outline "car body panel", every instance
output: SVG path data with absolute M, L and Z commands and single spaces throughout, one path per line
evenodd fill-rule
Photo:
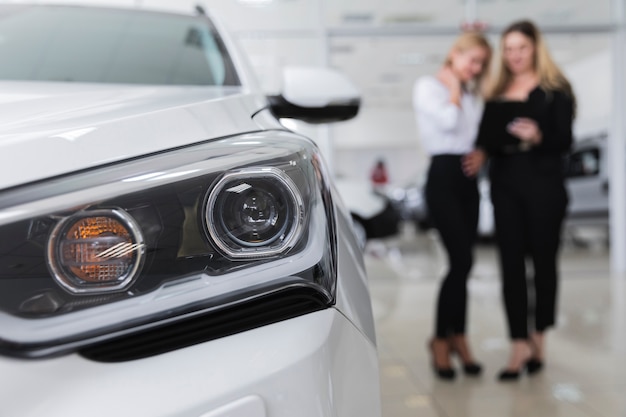
M 0 112 L 5 122 L 0 124 L 0 189 L 50 177 L 226 136 L 259 130 L 259 126 L 252 120 L 252 115 L 268 104 L 260 94 L 244 94 L 239 87 L 180 87 L 140 86 L 22 82 L 1 82 Z M 30 169 L 20 171 L 20 175 L 15 175 L 18 161 L 29 161 Z
M 376 339 L 376 334 L 373 319 L 373 314 L 369 291 L 369 284 L 364 263 L 358 240 L 353 232 L 351 215 L 340 199 L 336 198 L 335 203 L 338 209 L 337 218 L 338 235 L 342 237 L 338 242 L 338 286 L 336 307 L 364 333 L 369 340 L 375 343 Z
M 608 226 L 609 216 L 609 187 L 607 146 L 606 135 L 599 134 L 594 136 L 579 140 L 574 146 L 568 157 L 568 163 L 566 169 L 566 184 L 570 199 L 566 221 L 566 225 L 570 226 L 579 225 L 599 225 Z
M 361 333 L 336 309 L 329 309 L 146 359 L 114 364 L 92 362 L 76 354 L 43 361 L 26 361 L 0 357 L 0 374 L 4 382 L 0 394 L 0 416 L 33 417 L 37 416 L 58 417 L 74 416 L 107 417 L 113 416 L 196 417 L 252 396 L 261 400 L 266 414 L 257 413 L 246 417 L 261 417 L 265 415 L 276 417 L 367 416 L 380 407 L 377 379 L 377 368 L 370 365 L 377 361 L 375 345 Z

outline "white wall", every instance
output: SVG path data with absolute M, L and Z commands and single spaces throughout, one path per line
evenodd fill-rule
M 422 148 L 418 139 L 413 111 L 410 106 L 390 108 L 386 107 L 373 107 L 365 105 L 354 120 L 334 125 L 332 129 L 333 144 L 335 152 L 335 170 L 338 175 L 359 179 L 367 179 L 376 160 L 382 158 L 386 161 L 390 176 L 390 182 L 405 183 L 418 178 L 421 174 L 427 161 L 427 157 Z
M 607 48 L 583 60 L 572 64 L 565 68 L 566 75 L 571 81 L 578 99 L 577 119 L 575 125 L 575 134 L 581 136 L 601 130 L 607 131 L 610 126 L 613 102 L 612 95 L 612 71 L 613 65 L 610 52 Z

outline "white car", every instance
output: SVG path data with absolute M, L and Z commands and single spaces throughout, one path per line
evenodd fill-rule
M 609 179 L 607 145 L 607 137 L 605 133 L 598 133 L 576 141 L 571 152 L 567 157 L 566 172 L 566 183 L 570 199 L 566 224 L 571 227 L 584 225 L 608 227 L 609 221 Z
M 227 33 L 209 17 L 134 10 L 55 6 L 0 5 L 0 354 L 0 417 L 132 416 L 171 417 L 380 417 L 377 348 L 370 300 L 362 258 L 351 228 L 351 220 L 328 179 L 320 152 L 311 141 L 280 126 L 276 117 L 297 117 L 312 122 L 345 119 L 355 115 L 359 100 L 340 76 L 331 72 L 313 71 L 332 85 L 330 89 L 305 76 L 307 88 L 301 90 L 303 71 L 287 71 L 284 94 L 269 101 L 258 89 Z
M 573 243 L 587 245 L 594 241 L 608 244 L 609 238 L 609 177 L 607 143 L 607 134 L 603 131 L 583 137 L 575 142 L 572 150 L 567 157 L 565 171 L 567 188 L 569 196 L 568 212 L 564 224 L 565 233 Z

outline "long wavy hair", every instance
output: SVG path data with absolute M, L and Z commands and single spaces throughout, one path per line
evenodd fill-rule
M 469 31 L 461 34 L 457 38 L 450 49 L 446 57 L 444 64 L 448 66 L 452 64 L 452 56 L 454 51 L 464 52 L 473 48 L 478 47 L 482 48 L 487 52 L 485 61 L 481 72 L 471 84 L 465 87 L 470 91 L 476 94 L 485 92 L 486 79 L 489 72 L 490 64 L 492 53 L 492 48 L 489 42 L 481 33 L 473 31 Z
M 501 37 L 500 46 L 500 51 L 501 57 L 495 80 L 488 94 L 490 98 L 501 96 L 512 81 L 513 76 L 504 59 L 504 40 L 509 33 L 518 32 L 531 40 L 534 46 L 534 67 L 539 79 L 539 85 L 545 92 L 558 91 L 565 93 L 575 102 L 575 97 L 574 92 L 570 83 L 552 58 L 541 33 L 535 24 L 527 20 L 523 20 L 512 23 L 509 27 L 505 29 Z

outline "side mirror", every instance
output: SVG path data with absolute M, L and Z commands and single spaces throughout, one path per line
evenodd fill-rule
M 286 67 L 283 71 L 282 94 L 268 97 L 273 114 L 278 118 L 288 118 L 301 120 L 310 123 L 326 123 L 347 120 L 357 116 L 360 104 L 360 94 L 352 82 L 342 73 L 330 68 L 318 67 Z

